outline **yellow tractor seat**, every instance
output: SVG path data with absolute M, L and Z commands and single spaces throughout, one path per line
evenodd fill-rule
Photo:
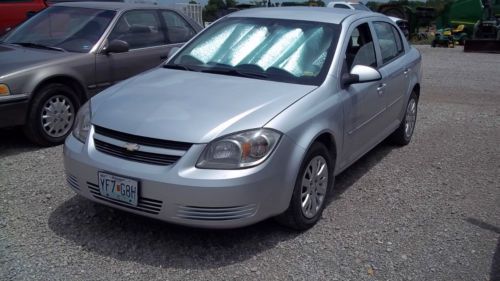
M 455 30 L 454 28 L 452 31 L 454 33 L 460 33 L 464 31 L 465 25 L 461 24 L 457 26 Z

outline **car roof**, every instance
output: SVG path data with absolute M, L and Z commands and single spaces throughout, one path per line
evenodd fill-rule
M 115 2 L 110 2 L 84 1 L 80 2 L 79 0 L 74 2 L 64 2 L 58 3 L 52 6 L 78 7 L 83 8 L 91 8 L 109 10 L 119 11 L 133 9 L 141 8 L 148 9 L 173 9 L 171 7 L 164 5 L 138 4 L 133 3 Z
M 330 9 L 322 7 L 278 7 L 274 8 L 260 8 L 248 9 L 233 13 L 228 15 L 228 17 L 246 17 L 261 18 L 284 19 L 298 20 L 322 22 L 328 23 L 339 24 L 345 19 L 353 15 L 364 16 L 376 15 L 376 13 L 366 11 L 346 9 Z

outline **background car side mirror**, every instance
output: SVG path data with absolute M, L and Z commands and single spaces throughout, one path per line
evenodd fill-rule
M 352 69 L 350 73 L 344 73 L 342 76 L 342 84 L 345 86 L 352 85 L 350 84 L 369 82 L 376 81 L 380 80 L 382 77 L 379 71 L 371 67 L 362 65 L 357 65 L 352 68 Z
M 113 53 L 119 53 L 128 52 L 129 50 L 129 45 L 126 41 L 120 40 L 114 39 L 116 40 L 112 40 L 105 49 L 104 51 L 106 54 Z

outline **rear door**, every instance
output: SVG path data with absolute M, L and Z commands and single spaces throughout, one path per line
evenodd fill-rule
M 400 32 L 393 23 L 382 21 L 374 21 L 373 25 L 376 36 L 376 46 L 377 50 L 380 54 L 379 58 L 380 70 L 383 78 L 382 83 L 382 93 L 387 107 L 385 115 L 388 126 L 391 127 L 397 126 L 401 121 L 401 110 L 407 101 L 402 99 L 404 98 L 409 86 L 409 72 L 411 71 L 404 57 L 405 49 Z

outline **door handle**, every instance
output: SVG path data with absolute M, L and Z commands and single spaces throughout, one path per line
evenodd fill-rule
M 379 95 L 382 95 L 383 94 L 383 90 L 386 86 L 386 85 L 385 83 L 381 83 L 377 88 L 377 91 Z
M 408 69 L 405 69 L 403 73 L 404 73 L 405 76 L 409 74 L 408 73 L 412 70 L 410 68 L 406 68 Z

